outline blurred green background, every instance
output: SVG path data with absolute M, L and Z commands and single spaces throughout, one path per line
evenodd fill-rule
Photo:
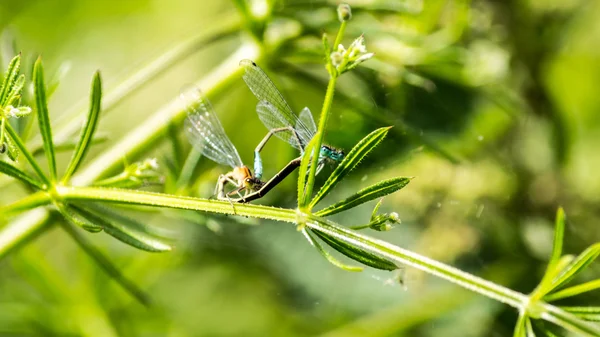
M 568 214 L 565 252 L 577 253 L 599 239 L 600 197 L 600 101 L 597 89 L 600 78 L 600 2 L 580 0 L 431 1 L 372 1 L 351 1 L 354 14 L 343 44 L 364 32 L 368 49 L 377 56 L 340 79 L 326 142 L 347 150 L 374 128 L 394 125 L 389 137 L 327 200 L 335 201 L 377 181 L 395 176 L 416 176 L 405 189 L 386 198 L 381 210 L 398 212 L 403 222 L 387 233 L 367 233 L 523 292 L 532 291 L 542 274 L 552 245 L 552 220 L 559 204 Z M 406 269 L 403 275 L 368 269 L 361 273 L 347 273 L 327 263 L 292 226 L 280 223 L 189 213 L 130 210 L 126 211 L 174 237 L 177 249 L 170 253 L 152 254 L 136 250 L 102 234 L 89 236 L 129 277 L 150 293 L 156 304 L 149 309 L 139 304 L 106 275 L 58 228 L 53 228 L 0 261 L 0 336 L 510 336 L 518 314 L 513 309 L 467 292 L 416 270 Z M 58 126 L 78 116 L 72 108 L 86 102 L 93 71 L 101 69 L 106 91 L 182 41 L 241 17 L 232 1 L 5 0 L 0 3 L 0 29 L 4 36 L 3 52 L 9 55 L 11 36 L 25 59 L 24 72 L 30 77 L 32 60 L 42 54 L 48 74 L 64 73 L 50 103 L 51 116 Z M 325 90 L 326 72 L 320 63 L 320 33 L 333 37 L 338 26 L 335 1 L 277 1 L 264 33 L 262 65 L 275 80 L 296 112 L 308 105 L 317 119 Z M 164 104 L 175 98 L 183 87 L 202 78 L 250 37 L 242 32 L 206 46 L 183 60 L 103 115 L 99 128 L 111 140 L 95 147 L 88 158 L 105 151 Z M 244 161 L 251 164 L 253 148 L 267 131 L 253 112 L 256 101 L 239 77 L 222 93 L 209 97 Z M 188 192 L 208 198 L 217 177 L 227 169 L 202 158 L 197 171 L 198 180 Z M 296 155 L 293 148 L 277 139 L 264 150 L 267 177 Z M 295 179 L 289 179 L 257 203 L 295 208 Z M 368 221 L 373 203 L 334 217 L 339 224 L 354 225 Z M 166 136 L 161 145 L 140 158 L 156 157 L 164 171 L 173 155 Z M 25 193 L 13 185 L 1 186 L 0 203 L 6 203 Z M 598 303 L 600 298 L 594 294 L 570 301 L 574 304 Z M 585 277 L 599 277 L 595 266 Z M 69 153 L 60 159 L 65 167 Z M 393 281 L 402 275 L 404 285 Z

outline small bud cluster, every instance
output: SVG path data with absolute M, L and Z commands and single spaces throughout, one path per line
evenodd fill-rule
M 361 63 L 373 57 L 375 53 L 369 53 L 366 48 L 364 37 L 362 35 L 354 40 L 347 50 L 342 44 L 338 44 L 337 50 L 331 53 L 330 58 L 332 64 L 335 68 L 339 75 L 340 74 L 355 68 Z

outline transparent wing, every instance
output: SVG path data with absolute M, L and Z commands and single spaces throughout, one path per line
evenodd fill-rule
M 195 88 L 181 94 L 181 98 L 187 107 L 188 117 L 185 122 L 185 129 L 187 137 L 193 146 L 205 156 L 214 161 L 221 164 L 233 167 L 241 167 L 243 164 L 235 147 L 225 133 L 223 128 L 210 103 L 199 89 Z
M 270 130 L 282 128 L 290 126 L 279 112 L 278 109 L 269 102 L 265 101 L 262 101 L 258 103 L 256 108 L 259 118 L 268 129 Z M 297 136 L 290 130 L 281 131 L 274 134 L 274 135 L 287 142 L 297 149 L 302 150 L 308 143 L 314 135 L 314 133 L 309 135 L 296 129 L 295 129 Z
M 261 68 L 252 61 L 246 59 L 239 62 L 245 71 L 243 78 L 247 85 L 260 102 L 264 101 L 270 103 L 274 108 L 262 112 L 266 113 L 270 112 L 277 115 L 270 118 L 272 122 L 275 121 L 278 123 L 276 127 L 293 127 L 301 133 L 305 135 L 310 135 L 309 141 L 314 136 L 316 128 L 310 129 L 298 117 L 292 110 L 280 92 L 275 85 Z M 267 128 L 272 129 L 274 124 L 268 125 L 262 117 L 261 119 Z
M 312 114 L 308 107 L 305 107 L 300 113 L 299 118 L 299 122 L 303 123 L 303 127 L 296 126 L 296 129 L 299 134 L 301 139 L 306 140 L 305 146 L 312 138 L 317 130 L 316 125 L 312 116 Z

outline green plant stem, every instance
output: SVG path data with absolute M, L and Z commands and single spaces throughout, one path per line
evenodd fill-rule
M 124 189 L 91 187 L 64 187 L 58 186 L 56 189 L 56 195 L 60 200 L 69 201 L 83 201 L 106 202 L 125 204 L 148 206 L 153 206 L 201 211 L 231 215 L 248 216 L 280 221 L 295 223 L 296 219 L 296 214 L 294 210 L 266 206 L 246 204 L 233 204 L 228 201 L 215 200 L 171 195 L 167 194 Z
M 73 177 L 72 182 L 75 184 L 88 185 L 112 168 L 121 165 L 123 156 L 131 156 L 139 153 L 151 147 L 158 141 L 171 120 L 181 120 L 185 115 L 185 108 L 176 100 L 162 107 L 137 128 L 104 153 L 98 156 L 95 160 Z M 0 229 L 0 258 L 8 253 L 22 241 L 30 239 L 30 234 L 37 233 L 45 227 L 48 217 L 48 212 L 44 210 L 34 210 L 22 216 L 17 220 Z M 247 43 L 242 45 L 237 50 L 233 52 L 231 57 L 227 59 L 212 72 L 207 75 L 196 84 L 209 94 L 222 89 L 237 76 L 240 69 L 238 65 L 240 59 L 246 58 L 259 59 L 259 48 L 253 44 Z M 0 214 L 2 214 L 2 208 L 0 208 Z
M 338 45 L 340 44 L 346 29 L 347 21 L 342 21 L 335 40 L 333 46 L 332 50 L 336 50 Z
M 324 136 L 324 131 L 325 131 L 330 113 L 330 109 L 333 101 L 337 79 L 337 75 L 333 74 L 330 78 L 328 85 L 319 121 L 318 131 L 315 137 L 317 137 L 314 146 L 314 155 L 312 156 L 305 194 L 305 199 L 308 203 L 312 195 L 316 172 L 319 153 Z M 306 210 L 310 212 L 310 207 Z

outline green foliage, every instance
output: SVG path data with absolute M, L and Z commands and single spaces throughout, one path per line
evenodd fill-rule
M 93 137 L 96 129 L 100 113 L 102 92 L 102 84 L 99 71 L 94 76 L 91 90 L 90 105 L 90 110 L 83 128 L 78 142 L 68 167 L 61 181 L 65 183 L 77 169 L 91 146 Z
M 364 160 L 386 136 L 393 136 L 385 152 L 394 160 L 400 158 L 399 139 L 404 133 L 424 147 L 456 164 L 463 155 L 473 160 L 485 154 L 490 144 L 474 145 L 473 139 L 441 145 L 423 133 L 423 125 L 410 126 L 412 100 L 401 95 L 427 95 L 426 101 L 441 104 L 415 108 L 419 114 L 440 109 L 438 125 L 453 123 L 474 108 L 462 109 L 445 103 L 463 100 L 462 91 L 448 101 L 433 93 L 437 86 L 463 90 L 481 106 L 497 100 L 504 109 L 528 113 L 520 97 L 512 101 L 499 80 L 487 86 L 489 79 L 486 67 L 466 67 L 465 62 L 480 63 L 496 60 L 492 70 L 502 72 L 502 54 L 477 54 L 472 50 L 479 41 L 457 41 L 467 29 L 470 37 L 483 38 L 464 18 L 485 10 L 453 2 L 441 5 L 433 1 L 419 11 L 394 3 L 360 4 L 354 16 L 369 22 L 383 12 L 388 24 L 355 28 L 347 22 L 351 16 L 345 5 L 337 12 L 342 20 L 333 47 L 322 32 L 336 17 L 329 7 L 331 19 L 319 27 L 311 26 L 303 3 L 286 4 L 280 8 L 268 0 L 261 14 L 247 1 L 234 1 L 252 38 L 252 43 L 244 41 L 232 58 L 255 52 L 257 58 L 269 59 L 275 68 L 296 63 L 305 72 L 312 72 L 303 63 L 325 62 L 329 81 L 314 72 L 308 78 L 315 88 L 327 87 L 318 130 L 301 160 L 297 191 L 297 209 L 241 204 L 178 195 L 194 195 L 203 183 L 193 184 L 200 155 L 192 150 L 183 163 L 183 150 L 177 140 L 177 127 L 185 114 L 175 103 L 168 104 L 83 169 L 90 146 L 105 139 L 94 135 L 99 119 L 101 100 L 106 111 L 181 59 L 205 41 L 220 41 L 222 37 L 237 34 L 239 25 L 206 38 L 193 39 L 170 51 L 137 73 L 103 98 L 99 72 L 94 77 L 86 120 L 77 142 L 73 141 L 74 129 L 70 126 L 50 125 L 47 99 L 57 86 L 55 82 L 45 83 L 40 58 L 35 64 L 33 78 L 37 117 L 43 144 L 30 143 L 25 130 L 15 119 L 29 114 L 30 109 L 20 102 L 26 78 L 19 74 L 20 55 L 11 60 L 0 91 L 0 148 L 13 162 L 21 153 L 31 167 L 0 161 L 0 173 L 23 185 L 28 195 L 0 208 L 0 246 L 0 255 L 28 241 L 51 221 L 58 221 L 66 232 L 105 272 L 142 303 L 149 303 L 149 296 L 128 279 L 89 241 L 94 233 L 103 232 L 132 247 L 149 252 L 170 251 L 173 247 L 142 220 L 122 215 L 130 208 L 141 206 L 148 212 L 159 207 L 198 212 L 196 222 L 211 227 L 206 212 L 274 220 L 294 224 L 317 252 L 333 265 L 343 270 L 358 272 L 366 267 L 347 264 L 327 251 L 328 246 L 348 258 L 371 268 L 389 271 L 410 266 L 512 307 L 519 311 L 514 336 L 556 335 L 550 328 L 559 327 L 589 336 L 600 336 L 598 327 L 585 321 L 599 321 L 600 311 L 596 306 L 558 306 L 549 303 L 588 293 L 600 287 L 600 280 L 596 279 L 576 285 L 570 285 L 600 254 L 600 244 L 594 244 L 577 256 L 563 255 L 565 215 L 561 207 L 556 216 L 552 253 L 544 276 L 532 294 L 522 294 L 498 284 L 510 284 L 496 274 L 494 283 L 355 230 L 370 228 L 377 231 L 387 231 L 400 220 L 397 213 L 378 213 L 384 197 L 404 188 L 411 179 L 400 177 L 383 180 L 313 213 L 312 209 L 328 195 L 337 197 L 334 188 L 363 162 L 365 171 L 396 176 L 396 171 L 377 170 L 377 163 Z M 389 128 L 377 129 L 355 145 L 314 196 L 317 153 L 325 136 L 329 119 L 337 103 L 344 104 L 366 116 L 371 123 L 348 123 L 342 127 L 345 141 L 362 129 L 355 125 L 398 125 L 392 133 Z M 538 171 L 522 173 L 519 190 L 536 192 L 551 199 L 530 208 L 546 210 L 556 204 L 546 180 L 548 175 Z M 338 214 L 379 198 L 367 224 L 346 227 L 321 217 Z M 159 167 L 155 159 L 142 159 L 117 170 L 124 156 L 137 159 L 152 150 L 162 138 L 170 138 L 173 155 L 164 155 L 171 161 Z M 560 114 L 541 103 L 556 133 L 558 164 L 564 162 L 568 128 L 560 125 Z M 210 90 L 222 91 L 237 74 L 227 72 L 232 63 L 227 60 L 204 82 Z M 436 180 L 430 190 L 422 190 L 420 196 L 446 194 L 452 203 L 454 189 L 464 189 L 460 172 L 453 172 L 448 188 Z M 380 36 L 378 59 L 363 63 L 374 55 L 367 52 L 362 35 L 346 49 L 342 44 L 346 31 L 357 35 L 364 31 L 370 40 Z M 510 200 L 490 212 L 507 209 L 514 223 L 522 221 L 515 210 L 529 207 L 528 203 L 509 194 L 498 193 Z M 333 102 L 338 77 L 349 70 L 354 74 L 347 79 L 362 84 L 338 95 L 342 102 Z M 69 149 L 74 151 L 64 175 L 59 181 L 55 153 Z M 412 17 L 420 11 L 443 13 L 441 7 L 454 9 L 443 22 Z M 496 238 L 512 232 L 506 220 L 494 212 L 501 229 L 489 245 L 497 244 Z M 133 190 L 142 187 L 160 188 L 164 181 L 162 167 L 171 170 L 162 193 Z M 410 208 L 410 198 L 386 198 L 394 207 Z M 50 169 L 48 178 L 34 157 L 45 153 Z M 90 316 L 99 317 L 98 312 L 113 310 L 108 303 L 96 304 Z M 537 100 L 544 101 L 544 96 L 532 88 L 518 88 Z M 497 195 L 483 195 L 477 220 L 487 202 L 494 203 Z M 469 136 L 496 123 L 489 121 L 463 133 Z M 286 24 L 299 25 L 298 32 L 287 34 L 278 29 Z M 522 77 L 534 82 L 545 77 L 537 70 Z M 459 254 L 445 252 L 444 261 L 455 261 Z M 293 253 L 288 249 L 285 253 L 268 255 L 270 261 Z M 559 189 L 556 194 L 567 200 L 574 196 Z M 460 191 L 477 201 L 477 191 Z M 227 236 L 229 247 L 238 247 L 234 237 Z M 448 216 L 450 226 L 462 222 Z M 498 133 L 497 138 L 507 142 L 507 134 Z M 512 245 L 511 254 L 525 254 Z M 386 331 L 368 330 L 375 335 L 385 335 Z M 444 166 L 440 170 L 455 171 L 455 166 Z M 428 224 L 429 213 L 418 221 Z M 27 211 L 20 219 L 6 219 Z M 485 233 L 497 224 L 478 229 Z M 407 90 L 404 85 L 418 87 L 418 91 Z M 437 200 L 433 198 L 432 204 L 424 208 L 433 209 Z M 438 206 L 441 216 L 449 210 Z M 395 90 L 389 96 L 383 87 Z M 399 13 L 411 13 L 405 17 L 395 17 Z M 484 184 L 494 184 L 494 179 L 487 179 Z M 404 316 L 396 314 L 393 319 L 402 320 Z M 527 165 L 514 165 L 521 171 Z M 359 63 L 369 70 L 357 69 Z M 114 334 L 134 335 L 120 331 Z M 431 172 L 419 172 L 423 177 Z
M 44 149 L 48 163 L 50 172 L 50 178 L 51 182 L 56 182 L 57 176 L 56 162 L 50 122 L 49 116 L 48 105 L 46 98 L 46 92 L 44 78 L 44 73 L 41 58 L 38 58 L 34 66 L 34 73 L 33 73 L 36 102 L 37 117 L 40 131 L 43 139 Z
M 390 128 L 388 127 L 378 129 L 366 136 L 356 145 L 352 149 L 345 157 L 343 160 L 336 168 L 324 184 L 316 195 L 311 201 L 309 207 L 313 207 L 327 195 L 335 186 L 339 182 L 344 178 L 380 143 L 386 136 Z
M 410 178 L 400 177 L 386 180 L 370 186 L 359 191 L 353 195 L 315 213 L 315 215 L 322 216 L 327 216 L 341 212 L 355 207 L 372 200 L 386 196 L 399 190 L 406 186 L 410 180 Z

